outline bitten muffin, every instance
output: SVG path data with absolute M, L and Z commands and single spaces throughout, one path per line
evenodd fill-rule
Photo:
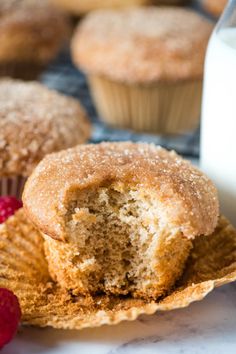
M 72 40 L 72 55 L 75 64 L 88 75 L 91 91 L 100 117 L 106 122 L 118 127 L 131 128 L 136 130 L 163 133 L 181 133 L 196 128 L 199 122 L 202 87 L 203 66 L 206 46 L 213 27 L 212 23 L 190 10 L 171 7 L 138 7 L 119 11 L 101 10 L 90 14 L 79 26 Z
M 52 3 L 60 8 L 65 11 L 76 16 L 80 16 L 92 11 L 102 8 L 117 8 L 128 7 L 138 5 L 182 5 L 191 1 L 187 0 L 51 0 Z
M 199 235 L 208 235 L 215 229 L 218 216 L 218 202 L 216 190 L 211 181 L 197 169 L 174 153 L 153 145 L 128 143 L 103 143 L 96 145 L 82 145 L 59 153 L 48 155 L 36 168 L 26 183 L 23 195 L 24 208 L 29 218 L 45 236 L 45 248 L 50 274 L 61 286 L 75 294 L 90 294 L 105 293 L 155 299 L 167 292 L 181 275 L 192 245 L 192 240 Z
M 85 112 L 78 101 L 48 89 L 39 83 L 33 82 L 24 82 L 19 80 L 3 79 L 0 82 L 0 195 L 13 195 L 17 197 L 21 196 L 22 188 L 26 178 L 32 171 L 36 165 L 46 154 L 64 149 L 85 142 L 90 134 L 90 126 Z
M 205 10 L 211 14 L 217 17 L 219 17 L 223 11 L 228 1 L 226 0 L 202 0 L 202 4 Z
M 0 76 L 8 76 L 25 79 L 36 79 L 46 64 L 54 58 L 65 42 L 68 37 L 69 31 L 69 24 L 66 17 L 56 8 L 49 4 L 47 0 L 0 0 Z

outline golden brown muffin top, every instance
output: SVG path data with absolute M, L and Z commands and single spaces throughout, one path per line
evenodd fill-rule
M 70 27 L 67 19 L 64 14 L 54 7 L 46 0 L 0 0 L 0 61 L 9 60 L 24 60 L 29 59 L 44 63 L 51 59 L 53 55 L 59 49 L 62 44 L 68 37 Z
M 25 209 L 29 217 L 40 230 L 51 237 L 61 240 L 66 240 L 66 215 L 68 206 L 74 192 L 115 183 L 124 188 L 134 188 L 149 192 L 159 201 L 167 222 L 174 228 L 178 227 L 187 238 L 202 234 L 210 234 L 216 226 L 218 215 L 218 201 L 216 189 L 210 180 L 201 172 L 174 152 L 169 152 L 158 146 L 141 143 L 122 142 L 120 143 L 103 143 L 96 145 L 81 145 L 74 148 L 46 156 L 36 168 L 26 183 L 23 195 L 23 201 Z
M 213 27 L 212 23 L 191 10 L 171 7 L 136 7 L 131 9 L 121 10 L 102 10 L 89 14 L 78 27 L 72 41 L 72 53 L 75 64 L 90 74 L 103 75 L 111 79 L 132 83 L 149 83 L 161 80 L 172 80 L 201 78 L 203 73 L 203 65 L 207 43 Z
M 19 80 L 2 79 L 0 82 L 0 176 L 19 175 L 28 176 L 32 171 L 35 166 L 46 154 L 64 149 L 85 142 L 90 134 L 90 126 L 85 112 L 78 101 L 48 89 L 39 83 L 33 82 L 26 83 Z
M 215 16 L 220 16 L 224 9 L 227 4 L 228 0 L 202 0 L 203 6 L 206 10 Z

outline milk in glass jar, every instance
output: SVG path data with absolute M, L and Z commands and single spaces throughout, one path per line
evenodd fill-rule
M 219 191 L 221 210 L 232 222 L 236 227 L 236 0 L 231 0 L 229 3 L 213 33 L 208 46 L 205 65 L 203 99 L 201 129 L 201 168 L 215 183 Z

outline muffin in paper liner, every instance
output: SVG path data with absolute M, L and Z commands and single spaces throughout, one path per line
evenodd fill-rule
M 180 134 L 194 130 L 199 124 L 201 104 L 203 69 L 204 59 L 208 41 L 213 28 L 213 23 L 199 14 L 189 9 L 164 6 L 142 6 L 129 9 L 96 11 L 90 14 L 78 25 L 71 42 L 72 57 L 74 64 L 84 72 L 90 83 L 91 90 L 100 118 L 110 124 L 119 127 L 160 134 Z
M 19 1 L 13 0 L 0 0 L 0 7 L 1 18 L 0 39 L 1 44 L 0 57 L 0 77 L 9 76 L 15 78 L 20 78 L 24 80 L 36 80 L 43 71 L 46 66 L 52 61 L 67 42 L 69 38 L 70 31 L 70 25 L 69 20 L 65 14 L 60 11 L 47 0 L 36 1 L 28 0 L 23 0 Z
M 19 199 L 21 199 L 22 194 L 25 183 L 27 179 L 28 178 L 18 175 L 14 176 L 5 176 L 0 177 L 0 196 L 13 196 Z
M 199 124 L 200 111 L 202 92 L 202 80 L 187 80 L 174 83 L 163 82 L 147 85 L 135 85 L 112 81 L 104 77 L 93 75 L 89 75 L 89 81 L 92 95 L 100 118 L 107 123 L 116 127 L 133 129 L 137 131 L 152 132 L 166 134 L 179 134 L 196 129 Z
M 28 177 L 36 166 L 44 156 L 50 153 L 58 151 L 86 142 L 90 135 L 91 127 L 87 114 L 81 105 L 79 101 L 58 93 L 35 81 L 29 82 L 7 78 L 0 78 L 0 104 L 1 108 L 0 131 L 0 196 L 14 196 L 20 199 L 21 197 L 24 185 Z
M 62 289 L 50 279 L 46 260 L 44 254 L 43 239 L 40 234 L 27 219 L 22 208 L 4 224 L 0 225 L 0 287 L 5 287 L 11 289 L 18 296 L 23 314 L 22 320 L 23 324 L 45 327 L 50 326 L 56 328 L 77 329 L 100 326 L 104 324 L 116 324 L 124 320 L 135 320 L 140 314 L 152 314 L 157 311 L 165 311 L 185 307 L 191 303 L 202 299 L 216 287 L 236 280 L 236 231 L 224 217 L 220 217 L 218 225 L 214 233 L 210 236 L 201 236 L 196 239 L 182 277 L 169 294 L 156 302 L 152 301 L 148 302 L 140 299 L 135 299 L 128 297 L 119 297 L 103 295 L 92 297 L 74 296 Z

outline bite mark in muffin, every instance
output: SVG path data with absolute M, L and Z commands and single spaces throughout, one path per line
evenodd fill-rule
M 45 248 L 51 276 L 64 288 L 75 294 L 93 295 L 99 293 L 103 293 L 156 299 L 170 290 L 182 272 L 192 246 L 192 240 L 198 236 L 212 233 L 216 225 L 218 217 L 218 202 L 216 190 L 210 180 L 199 171 L 174 153 L 148 144 L 120 143 L 103 143 L 98 145 L 84 145 L 56 154 L 49 155 L 38 166 L 27 182 L 23 197 L 25 209 L 29 217 L 45 236 Z

